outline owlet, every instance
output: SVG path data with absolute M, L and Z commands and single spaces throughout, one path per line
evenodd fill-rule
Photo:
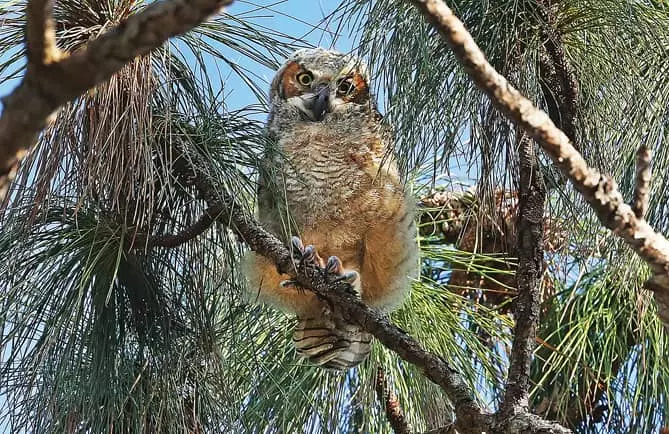
M 387 311 L 397 306 L 408 294 L 410 286 L 409 278 L 418 268 L 418 254 L 413 208 L 399 179 L 391 153 L 391 135 L 383 124 L 371 94 L 366 69 L 356 57 L 318 48 L 297 50 L 278 71 L 271 85 L 270 96 L 271 108 L 268 124 L 269 133 L 276 146 L 266 151 L 259 183 L 258 213 L 261 223 L 278 237 L 291 245 L 297 257 L 314 262 L 327 271 L 349 281 L 365 303 Z M 311 292 L 295 286 L 288 275 L 279 275 L 273 263 L 252 253 L 245 262 L 251 297 L 296 314 L 298 320 L 293 339 L 297 352 L 319 366 L 334 369 L 347 369 L 360 363 L 370 353 L 371 335 L 335 314 Z

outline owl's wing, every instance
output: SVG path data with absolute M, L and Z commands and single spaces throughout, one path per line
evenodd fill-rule
M 282 199 L 283 195 L 279 180 L 281 179 L 281 160 L 275 137 L 268 137 L 266 147 L 258 166 L 258 183 L 257 187 L 258 217 L 263 226 L 280 238 L 285 239 L 281 222 L 281 213 L 280 209 L 283 203 Z

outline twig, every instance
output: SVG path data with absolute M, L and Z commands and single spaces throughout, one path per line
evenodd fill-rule
M 652 156 L 650 149 L 643 144 L 638 150 L 636 154 L 636 173 L 634 194 L 632 204 L 632 208 L 637 218 L 644 218 L 648 208 L 650 188 L 651 174 L 650 164 Z
M 199 219 L 194 223 L 183 230 L 175 234 L 169 234 L 149 236 L 144 234 L 139 234 L 132 240 L 132 244 L 129 247 L 130 249 L 158 247 L 163 247 L 170 248 L 177 247 L 185 243 L 194 239 L 203 233 L 217 220 L 220 215 L 224 212 L 220 205 L 207 208 Z
M 401 406 L 396 396 L 388 387 L 388 383 L 383 368 L 377 368 L 377 375 L 375 387 L 378 399 L 385 411 L 386 417 L 392 428 L 395 434 L 411 434 L 411 431 L 403 413 Z
M 610 229 L 627 243 L 651 268 L 654 275 L 646 285 L 655 291 L 658 304 L 669 302 L 669 241 L 656 231 L 643 219 L 637 217 L 631 207 L 625 203 L 614 180 L 589 167 L 583 158 L 570 142 L 569 138 L 555 126 L 546 113 L 538 109 L 491 66 L 462 23 L 441 0 L 408 0 L 421 10 L 426 18 L 440 33 L 452 49 L 456 57 L 478 87 L 486 93 L 496 107 L 524 131 L 537 140 L 546 153 L 591 206 L 604 226 Z M 664 319 L 666 328 L 669 323 Z
M 54 0 L 33 0 L 28 3 L 27 8 L 27 19 L 29 24 L 26 30 L 28 65 L 32 67 L 37 67 L 51 64 L 60 60 L 67 55 L 60 51 L 56 44 L 55 24 L 52 18 Z
M 20 85 L 9 95 L 3 99 L 4 110 L 0 119 L 0 202 L 6 197 L 10 182 L 14 179 L 18 166 L 34 144 L 38 133 L 46 126 L 49 116 L 61 106 L 77 97 L 87 90 L 106 80 L 137 56 L 141 56 L 162 45 L 168 38 L 184 33 L 199 24 L 222 7 L 230 4 L 233 0 L 171 0 L 153 3 L 87 45 L 69 56 L 57 49 L 55 39 L 55 26 L 52 15 L 53 0 L 30 0 L 27 7 L 27 44 L 28 62 L 25 75 Z

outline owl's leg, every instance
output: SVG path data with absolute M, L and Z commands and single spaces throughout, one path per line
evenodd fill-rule
M 361 283 L 360 274 L 353 270 L 345 270 L 342 261 L 336 256 L 330 256 L 325 267 L 326 275 L 326 280 L 333 281 L 338 281 L 343 280 L 350 284 L 352 289 L 356 296 L 360 297 L 361 293 Z
M 378 222 L 369 229 L 364 238 L 361 272 L 363 300 L 370 305 L 380 308 L 389 310 L 401 303 L 409 292 L 410 286 L 409 276 L 414 277 L 418 268 L 418 248 L 416 240 L 417 233 L 413 218 L 412 209 L 403 204 L 392 215 L 391 219 Z
M 260 301 L 274 306 L 284 311 L 295 313 L 299 316 L 318 316 L 322 314 L 324 306 L 314 293 L 306 290 L 300 286 L 287 274 L 282 274 L 278 272 L 274 263 L 268 259 L 251 252 L 245 259 L 243 265 L 248 282 L 248 296 L 251 301 Z M 341 261 L 336 256 L 330 257 L 326 262 L 319 256 L 314 246 L 310 245 L 305 247 L 299 238 L 295 237 L 291 242 L 292 252 L 296 267 L 304 264 L 313 266 L 320 270 L 328 281 L 344 280 L 351 285 L 356 293 L 360 295 L 360 276 L 357 272 L 344 269 Z

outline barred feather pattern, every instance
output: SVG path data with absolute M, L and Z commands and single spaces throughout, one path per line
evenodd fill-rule
M 364 331 L 357 326 L 341 321 L 334 317 L 325 316 L 320 318 L 308 318 L 300 319 L 294 331 L 293 340 L 297 352 L 312 363 L 323 368 L 338 370 L 345 370 L 357 365 L 367 357 L 371 350 L 372 335 Z

